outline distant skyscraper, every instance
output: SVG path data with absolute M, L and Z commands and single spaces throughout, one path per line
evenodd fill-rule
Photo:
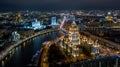
M 56 17 L 51 17 L 51 25 L 59 25 L 57 22 L 57 21 Z

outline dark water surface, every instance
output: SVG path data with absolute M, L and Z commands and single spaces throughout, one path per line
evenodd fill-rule
M 50 32 L 52 33 L 48 33 L 43 35 L 38 36 L 34 39 L 30 40 L 32 41 L 27 42 L 24 44 L 22 44 L 13 50 L 12 49 L 12 54 L 9 55 L 11 56 L 9 56 L 2 61 L 1 60 L 0 64 L 1 62 L 0 67 L 25 67 L 29 64 L 31 64 L 31 60 L 33 56 L 36 52 L 36 51 L 40 50 L 41 47 L 43 42 L 51 40 L 58 36 L 57 32 Z

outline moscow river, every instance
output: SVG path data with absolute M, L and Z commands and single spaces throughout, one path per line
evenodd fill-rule
M 35 53 L 39 50 L 40 50 L 41 47 L 43 42 L 51 40 L 57 37 L 58 35 L 59 37 L 58 32 L 52 32 L 50 33 L 45 34 L 41 35 L 40 35 L 32 39 L 27 42 L 24 43 L 26 44 L 22 44 L 14 49 L 14 50 L 11 51 L 13 52 L 2 61 L 0 63 L 0 67 L 23 67 L 27 66 L 32 63 L 32 58 L 34 54 L 35 56 Z

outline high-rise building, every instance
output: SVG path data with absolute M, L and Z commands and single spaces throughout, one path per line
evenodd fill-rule
M 68 33 L 69 38 L 68 36 L 70 42 L 71 42 L 72 45 L 71 45 L 73 52 L 72 50 L 72 55 L 75 55 L 79 56 L 79 49 L 78 45 L 80 45 L 80 41 L 79 36 L 80 38 L 79 30 L 74 20 L 73 22 L 69 29 L 69 35 Z
M 79 30 L 78 27 L 75 22 L 74 20 L 73 23 L 70 25 L 69 30 L 69 34 L 65 36 L 64 36 L 63 40 L 64 42 L 60 45 L 64 48 L 67 49 L 68 52 L 72 54 L 70 55 L 73 55 L 75 57 L 80 55 L 81 52 L 82 54 L 82 49 L 80 48 L 81 42 L 80 37 L 82 36 L 79 34 Z
M 74 20 L 73 22 L 70 26 L 68 32 L 70 32 L 66 35 L 64 35 L 62 40 L 61 41 L 61 46 L 62 48 L 68 50 L 66 51 L 72 55 L 72 56 L 77 57 L 81 56 L 82 54 L 82 56 L 87 54 L 91 55 L 89 54 L 98 54 L 99 52 L 99 47 L 96 40 L 96 42 L 95 42 L 90 38 L 85 37 L 87 36 L 82 35 L 79 33 L 79 29 L 76 23 L 75 22 Z
M 55 17 L 51 17 L 51 25 L 59 25 L 57 22 L 57 18 Z

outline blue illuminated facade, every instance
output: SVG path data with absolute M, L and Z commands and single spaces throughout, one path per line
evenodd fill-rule
M 41 22 L 36 19 L 35 21 L 34 19 L 33 23 L 32 21 L 30 26 L 24 26 L 25 29 L 30 29 L 37 30 L 41 30 L 45 28 L 46 28 L 46 26 L 41 24 Z
M 39 21 L 37 21 L 37 18 L 36 20 L 32 22 L 32 29 L 36 30 L 40 30 L 46 28 L 46 26 L 41 24 L 41 22 Z
M 98 46 L 94 46 L 92 47 L 92 51 L 94 54 L 98 54 L 99 52 L 99 47 Z
M 57 22 L 57 18 L 55 17 L 51 17 L 51 25 L 59 25 Z
M 41 25 L 40 21 L 37 21 L 37 18 L 36 20 L 32 22 L 32 27 L 40 27 Z

